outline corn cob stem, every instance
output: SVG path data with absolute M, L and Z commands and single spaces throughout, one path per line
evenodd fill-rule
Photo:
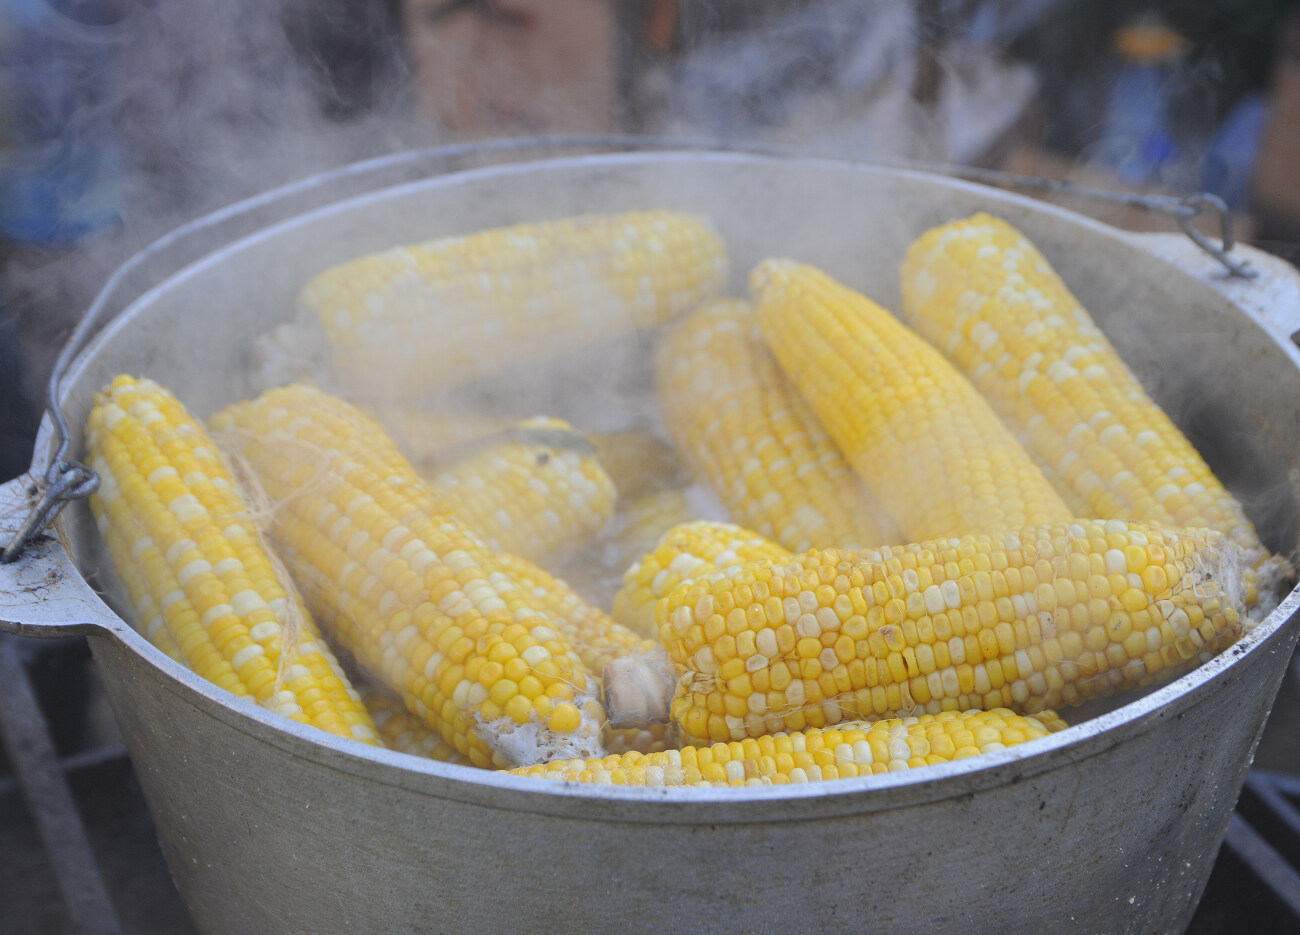
M 557 781 L 640 786 L 758 786 L 825 781 L 901 771 L 963 759 L 1029 742 L 1067 726 L 1053 712 L 1045 711 L 1034 717 L 1021 716 L 1003 708 L 989 711 L 944 712 L 940 714 L 873 722 L 849 722 L 837 726 L 748 738 L 740 741 L 652 753 L 628 753 L 606 757 L 552 762 L 511 772 L 518 775 Z
M 1070 520 L 1072 514 L 1022 448 L 976 391 L 939 353 L 870 300 L 813 268 L 787 260 L 766 260 L 752 271 L 750 283 L 763 333 L 787 377 L 809 402 L 844 455 L 898 524 L 905 539 L 915 540 Z
M 595 696 L 597 684 L 548 615 L 526 596 L 524 586 L 501 570 L 491 553 L 435 498 L 378 425 L 352 406 L 307 386 L 289 386 L 222 410 L 212 424 L 244 457 L 277 507 L 272 532 L 305 596 L 341 642 L 361 663 L 397 692 L 458 751 L 479 766 L 525 764 L 570 751 L 599 749 L 597 732 L 605 717 Z
M 1207 530 L 1178 532 L 1136 523 L 1079 521 L 990 536 L 972 536 L 854 552 L 823 551 L 751 564 L 684 583 L 656 606 L 656 620 L 681 680 L 671 710 L 688 743 L 713 742 L 836 723 L 843 719 L 1004 706 L 1030 713 L 1135 687 L 1211 658 L 1240 636 L 1243 610 L 1238 589 L 1242 555 L 1222 534 Z
M 752 307 L 745 300 L 731 299 L 709 303 L 673 328 L 659 346 L 656 386 L 666 424 L 678 448 L 697 477 L 707 480 L 726 506 L 733 521 L 797 552 L 816 547 L 852 548 L 898 541 L 897 529 L 849 466 L 806 401 L 789 385 L 763 341 Z
M 86 425 L 89 463 L 103 481 L 90 504 L 143 632 L 158 648 L 216 684 L 297 721 L 364 742 L 376 742 L 372 721 L 297 596 L 283 587 L 232 476 L 204 431 L 168 391 L 151 380 L 120 376 L 98 396 Z

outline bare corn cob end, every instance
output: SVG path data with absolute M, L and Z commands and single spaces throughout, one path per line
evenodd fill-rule
M 652 787 L 712 786 L 762 786 L 825 781 L 902 771 L 954 761 L 1016 746 L 1048 735 L 1066 725 L 1048 710 L 1035 717 L 1021 716 L 1003 708 L 986 711 L 950 712 L 874 722 L 849 722 L 838 726 L 760 736 L 739 741 L 644 754 L 637 752 L 583 760 L 557 761 L 511 772 L 518 775 L 556 781 Z
M 301 723 L 367 743 L 376 743 L 373 722 L 294 591 L 281 582 L 235 479 L 205 431 L 170 392 L 152 380 L 119 376 L 97 398 L 88 419 L 86 440 L 89 464 L 101 477 L 101 487 L 91 500 L 92 509 L 134 613 L 132 621 L 155 646 L 218 686 Z
M 663 641 L 681 678 L 671 710 L 688 743 L 707 743 L 837 723 L 841 720 L 1003 706 L 1028 713 L 1083 701 L 1167 677 L 1211 658 L 1240 636 L 1244 611 L 1240 590 L 1242 551 L 1211 530 L 1173 531 L 1136 523 L 1079 520 L 990 536 L 971 536 L 854 552 L 827 551 L 758 562 L 696 579 L 675 589 L 655 608 Z
M 606 717 L 596 697 L 598 684 L 548 615 L 469 530 L 433 495 L 378 424 L 351 405 L 313 388 L 297 385 L 266 392 L 256 400 L 228 407 L 212 419 L 214 429 L 241 454 L 276 507 L 272 533 L 307 601 L 354 657 L 395 691 L 451 745 L 476 765 L 517 766 L 583 749 L 599 753 L 599 729 Z

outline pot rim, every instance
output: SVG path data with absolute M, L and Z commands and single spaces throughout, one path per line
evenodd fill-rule
M 158 650 L 114 612 L 112 625 L 100 627 L 162 676 L 167 690 L 262 743 L 338 771 L 431 796 L 508 810 L 605 821 L 684 824 L 773 823 L 865 813 L 924 804 L 1030 779 L 1116 746 L 1188 711 L 1222 679 L 1232 679 L 1237 664 L 1260 651 L 1273 651 L 1286 625 L 1300 622 L 1300 590 L 1298 586 L 1252 631 L 1216 658 L 1122 705 L 1049 736 L 1004 750 L 917 770 L 815 783 L 766 787 L 653 789 L 541 781 L 379 749 L 293 722 L 216 687 Z M 1133 247 L 1134 236 L 1063 208 L 995 188 L 914 168 L 781 153 L 684 149 L 557 157 L 461 170 L 377 188 L 389 196 L 509 174 L 655 161 L 785 162 L 912 179 L 967 192 L 1060 220 Z M 344 210 L 376 192 L 354 194 L 288 217 L 227 242 L 161 278 L 107 322 L 69 366 L 60 403 L 72 395 L 69 386 L 115 332 L 130 327 L 133 309 L 148 304 L 160 288 L 217 263 L 254 239 Z M 52 421 L 44 416 L 34 448 L 33 471 L 51 449 Z M 1192 275 L 1176 263 L 1152 253 L 1152 261 L 1166 265 L 1171 275 Z M 774 815 L 772 802 L 785 806 Z

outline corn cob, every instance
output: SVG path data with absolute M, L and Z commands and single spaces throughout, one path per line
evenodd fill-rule
M 1181 527 L 1206 527 L 1220 530 L 1249 553 L 1252 565 L 1262 562 L 1267 554 L 1238 501 L 1224 489 L 1194 447 L 1150 397 L 1041 253 L 1009 223 L 983 213 L 932 229 L 911 245 L 902 268 L 903 311 L 910 323 L 946 355 L 977 386 L 1082 516 L 1133 519 Z
M 728 509 L 731 520 L 797 552 L 816 547 L 852 548 L 898 541 L 897 529 L 848 465 L 805 400 L 791 388 L 763 341 L 752 307 L 744 300 L 730 299 L 709 303 L 672 329 L 659 346 L 656 386 L 666 425 L 695 476 L 707 481 Z
M 496 555 L 497 566 L 521 586 L 524 595 L 552 618 L 553 625 L 570 644 L 588 670 L 594 674 L 601 673 L 609 662 L 622 655 L 649 651 L 655 647 L 654 641 L 639 636 L 584 599 L 565 583 L 525 560 L 506 553 Z
M 332 350 L 336 369 L 347 379 L 384 395 L 419 395 L 555 355 L 578 346 L 662 323 L 716 294 L 728 277 L 726 246 L 703 218 L 667 211 L 648 211 L 609 216 L 587 216 L 523 224 L 395 248 L 334 267 L 317 276 L 301 291 L 300 306 L 317 319 Z
M 785 260 L 766 260 L 754 269 L 750 281 L 763 333 L 787 377 L 809 402 L 844 455 L 896 521 L 904 538 L 912 541 L 1052 522 L 1068 522 L 1073 516 L 1026 453 L 978 393 L 942 356 L 878 305 L 813 268 Z
M 1045 736 L 1067 725 L 1049 710 L 1036 717 L 1020 716 L 1004 708 L 987 711 L 945 712 L 935 715 L 869 722 L 848 722 L 838 726 L 769 735 L 732 742 L 646 754 L 637 752 L 599 758 L 562 760 L 511 771 L 516 775 L 559 781 L 639 786 L 758 786 L 824 781 L 900 771 L 948 762 L 1015 746 Z
M 88 419 L 86 441 L 90 466 L 101 476 L 101 487 L 91 500 L 92 509 L 144 634 L 165 653 L 221 687 L 301 723 L 364 742 L 376 743 L 373 722 L 298 598 L 282 585 L 234 479 L 204 430 L 166 389 L 151 380 L 119 376 L 97 398 Z
M 509 552 L 535 562 L 552 563 L 596 536 L 613 515 L 616 490 L 595 456 L 591 444 L 561 420 L 540 418 L 526 420 L 495 444 L 427 479 L 432 493 L 494 552 Z
M 661 637 L 655 614 L 656 604 L 684 582 L 750 562 L 765 559 L 783 560 L 790 554 L 779 545 L 738 526 L 727 523 L 700 521 L 676 526 L 664 535 L 652 552 L 647 554 L 624 574 L 622 587 L 614 597 L 613 616 L 632 631 L 657 639 Z
M 523 765 L 566 750 L 598 749 L 597 731 L 605 716 L 595 697 L 596 683 L 548 615 L 527 598 L 521 584 L 501 570 L 485 547 L 435 498 L 378 425 L 354 407 L 310 387 L 298 385 L 270 391 L 255 400 L 226 408 L 211 423 L 238 449 L 277 508 L 272 532 L 307 601 L 330 625 L 339 642 L 475 765 Z
M 670 708 L 688 743 L 716 742 L 861 718 L 1003 706 L 1030 713 L 1135 687 L 1206 660 L 1233 642 L 1241 633 L 1240 550 L 1210 529 L 1180 532 L 1134 523 L 1080 520 L 989 536 L 971 536 L 853 552 L 827 551 L 753 563 L 682 584 L 655 607 L 662 639 L 681 678 Z
M 421 719 L 410 712 L 400 699 L 387 690 L 370 690 L 362 694 L 362 700 L 372 717 L 382 743 L 386 748 L 396 751 L 439 761 L 462 765 L 470 765 L 470 760 L 459 753 Z

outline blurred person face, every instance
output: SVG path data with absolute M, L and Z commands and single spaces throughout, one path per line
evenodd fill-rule
M 597 132 L 615 128 L 617 44 L 615 11 L 608 0 L 495 0 L 438 14 L 450 0 L 405 0 L 405 22 L 423 111 L 451 131 L 467 135 L 491 135 L 504 133 Z

